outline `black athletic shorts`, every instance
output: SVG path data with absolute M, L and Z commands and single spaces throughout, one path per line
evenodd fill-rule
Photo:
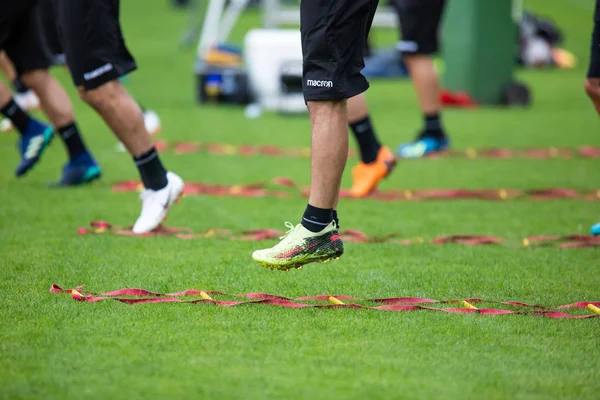
M 446 0 L 393 0 L 392 3 L 398 15 L 400 23 L 401 39 L 398 44 L 398 49 L 404 54 L 418 54 L 427 55 L 437 53 L 439 46 L 439 31 L 441 22 L 446 4 Z M 493 0 L 484 0 L 487 1 L 495 1 Z
M 126 47 L 119 21 L 119 0 L 53 0 L 60 42 L 65 53 L 67 63 L 76 86 L 83 86 L 85 90 L 93 90 L 136 69 L 136 62 Z
M 56 22 L 56 14 L 52 0 L 40 0 L 43 2 L 40 5 L 39 10 L 41 25 L 41 29 L 44 41 L 44 44 L 48 52 L 52 57 L 54 65 L 61 65 L 66 63 L 66 57 L 63 50 L 62 45 L 58 36 L 58 30 Z
M 594 23 L 594 27 L 592 35 L 590 64 L 588 72 L 587 77 L 592 78 L 600 78 L 600 21 L 596 20 Z
M 13 63 L 18 74 L 29 71 L 40 69 L 48 69 L 52 64 L 52 58 L 45 47 L 43 40 L 43 35 L 40 29 L 40 16 L 38 12 L 39 5 L 37 1 L 31 0 L 0 0 L 0 50 L 5 50 L 8 57 Z
M 367 39 L 379 0 L 301 0 L 301 28 L 303 59 L 303 84 L 305 101 L 334 100 L 347 99 L 368 90 L 369 84 L 361 72 L 364 67 L 364 59 Z

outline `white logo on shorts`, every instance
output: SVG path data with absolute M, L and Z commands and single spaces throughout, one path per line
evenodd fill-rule
M 94 79 L 112 70 L 114 66 L 110 63 L 108 63 L 96 69 L 86 73 L 85 72 L 83 76 L 86 81 L 88 81 Z
M 402 52 L 414 52 L 418 51 L 419 47 L 418 43 L 414 41 L 399 41 L 397 45 L 397 49 Z
M 312 87 L 314 87 L 333 88 L 333 82 L 328 80 L 307 80 L 307 86 Z

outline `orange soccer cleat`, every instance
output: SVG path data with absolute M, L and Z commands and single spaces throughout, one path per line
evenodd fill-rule
M 351 191 L 352 197 L 364 197 L 368 195 L 376 188 L 380 181 L 389 175 L 396 165 L 396 156 L 386 147 L 381 147 L 375 162 L 368 164 L 361 162 L 352 170 L 353 184 Z

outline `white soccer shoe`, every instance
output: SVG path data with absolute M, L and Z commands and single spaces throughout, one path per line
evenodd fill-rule
M 161 122 L 160 118 L 157 113 L 151 110 L 145 110 L 143 114 L 145 127 L 147 131 L 151 136 L 155 136 L 160 132 L 161 128 Z
M 148 233 L 155 229 L 162 223 L 171 207 L 182 194 L 184 187 L 184 182 L 179 176 L 171 172 L 167 172 L 167 177 L 168 183 L 166 187 L 160 190 L 156 191 L 148 189 L 143 190 L 140 196 L 142 203 L 142 210 L 140 216 L 133 227 L 134 234 L 141 234 Z
M 7 118 L 5 118 L 0 121 L 0 132 L 5 133 L 6 133 L 12 130 L 13 129 L 13 125 L 11 121 Z
M 14 100 L 23 110 L 28 111 L 39 108 L 40 107 L 40 103 L 39 99 L 35 93 L 31 90 L 27 90 L 26 92 L 20 93 L 15 93 L 13 96 Z

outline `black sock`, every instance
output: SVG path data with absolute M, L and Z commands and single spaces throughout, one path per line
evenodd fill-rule
M 145 188 L 157 191 L 164 188 L 168 183 L 166 175 L 167 172 L 161 162 L 155 147 L 144 153 L 134 157 L 134 161 L 138 169 Z
M 332 215 L 333 209 L 323 209 L 311 206 L 312 205 L 308 204 L 303 216 L 301 224 L 310 231 L 314 233 L 321 232 L 325 227 L 331 223 L 333 219 Z
M 22 81 L 18 76 L 12 83 L 12 85 L 15 91 L 19 93 L 24 93 L 28 91 L 29 89 Z
M 9 119 L 20 133 L 23 134 L 25 133 L 30 123 L 31 119 L 26 112 L 21 109 L 12 98 L 11 99 L 6 106 L 0 109 L 0 113 L 2 113 L 5 117 Z
M 63 127 L 57 129 L 59 135 L 63 141 L 67 150 L 70 159 L 73 160 L 79 155 L 87 151 L 77 126 L 75 122 L 74 122 Z
M 376 161 L 381 145 L 377 138 L 369 117 L 368 116 L 364 119 L 350 124 L 350 127 L 359 146 L 361 158 L 362 162 L 368 164 Z
M 424 135 L 428 137 L 432 137 L 434 138 L 441 139 L 445 138 L 445 133 L 442 126 L 441 118 L 438 112 L 433 114 L 424 114 Z
M 338 229 L 340 228 L 340 226 L 337 211 L 334 209 L 332 212 L 332 217 L 335 222 Z

